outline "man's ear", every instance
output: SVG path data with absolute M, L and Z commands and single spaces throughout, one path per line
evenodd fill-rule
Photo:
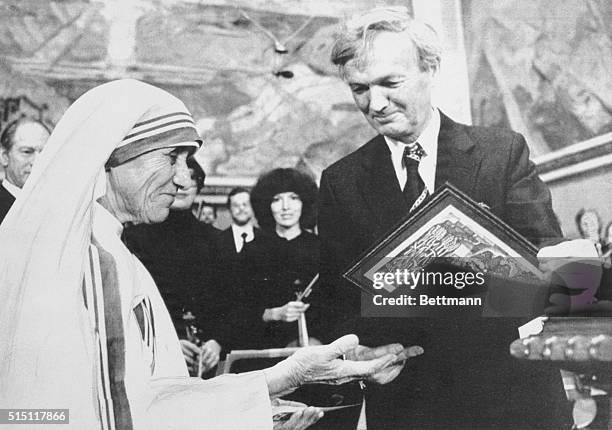
M 8 157 L 8 150 L 3 147 L 0 147 L 0 161 L 1 165 L 5 168 L 7 167 L 9 162 Z

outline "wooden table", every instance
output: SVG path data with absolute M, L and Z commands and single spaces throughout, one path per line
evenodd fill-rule
M 545 366 L 555 366 L 561 370 L 568 399 L 574 403 L 573 410 L 574 428 L 593 430 L 612 430 L 611 403 L 612 383 L 612 317 L 548 317 L 541 333 L 513 341 L 510 347 L 511 354 L 518 359 L 533 361 L 534 365 Z

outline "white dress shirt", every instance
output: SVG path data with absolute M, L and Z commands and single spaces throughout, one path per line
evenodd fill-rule
M 2 180 L 1 184 L 13 197 L 17 198 L 21 190 L 21 189 L 7 180 L 5 179 L 6 180 Z
M 239 226 L 232 223 L 231 226 L 235 247 L 237 253 L 240 253 L 242 249 L 244 241 L 242 237 L 243 232 L 247 234 L 246 238 L 246 242 L 250 242 L 254 239 L 254 235 L 253 224 L 249 223 L 243 226 Z
M 426 187 L 430 195 L 435 191 L 435 180 L 437 160 L 438 138 L 440 127 L 440 114 L 437 108 L 432 108 L 432 115 L 428 123 L 422 133 L 416 141 L 420 144 L 425 153 L 420 162 L 418 168 L 418 172 Z M 402 162 L 404 149 L 407 145 L 399 141 L 384 136 L 386 142 L 391 152 L 392 163 L 401 189 L 403 190 L 407 177 L 406 169 Z

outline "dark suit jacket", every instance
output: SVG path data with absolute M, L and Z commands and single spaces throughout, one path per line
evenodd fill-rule
M 7 191 L 5 187 L 0 184 L 0 223 L 2 222 L 11 207 L 15 201 L 15 197 Z
M 212 277 L 223 293 L 217 299 L 218 304 L 224 315 L 229 315 L 226 321 L 233 321 L 233 324 L 226 324 L 227 350 L 236 349 L 244 349 L 243 345 L 250 341 L 249 334 L 242 324 L 235 323 L 234 319 L 238 318 L 242 321 L 241 316 L 246 313 L 250 314 L 253 310 L 249 299 L 243 297 L 248 296 L 249 283 L 250 278 L 247 267 L 245 247 L 239 254 L 236 251 L 231 227 L 217 233 L 215 240 L 215 269 Z M 259 229 L 254 229 L 254 238 L 258 237 Z
M 226 229 L 218 232 L 215 236 L 216 270 L 221 278 L 231 277 L 234 274 L 241 274 L 244 268 L 243 265 L 244 254 L 236 252 L 233 235 L 231 226 Z M 253 232 L 255 239 L 259 234 L 259 229 L 254 228 Z
M 401 192 L 384 138 L 379 135 L 351 154 L 337 162 L 323 172 L 321 182 L 319 217 L 319 231 L 322 242 L 322 284 L 327 288 L 328 302 L 334 308 L 327 313 L 337 318 L 330 324 L 338 328 L 335 335 L 353 331 L 359 335 L 363 344 L 378 345 L 393 342 L 423 345 L 426 354 L 411 360 L 395 382 L 386 386 L 369 388 L 367 395 L 368 429 L 409 428 L 429 429 L 530 428 L 555 428 L 556 423 L 550 424 L 542 401 L 551 402 L 536 384 L 540 382 L 551 388 L 556 399 L 562 401 L 563 395 L 558 372 L 537 372 L 508 357 L 508 345 L 519 335 L 516 330 L 521 321 L 496 318 L 463 321 L 422 318 L 350 319 L 359 315 L 361 301 L 358 289 L 340 280 L 339 276 L 359 254 L 388 232 L 409 210 Z M 523 137 L 511 131 L 461 125 L 441 114 L 435 186 L 450 182 L 477 201 L 487 204 L 493 212 L 535 244 L 560 236 L 560 230 L 551 206 L 550 192 L 537 176 Z M 554 410 L 555 417 L 563 415 Z
M 217 236 L 217 250 L 220 254 L 219 259 L 223 261 L 226 261 L 237 256 L 238 253 L 236 251 L 233 237 L 232 228 L 230 227 L 226 229 L 219 232 Z

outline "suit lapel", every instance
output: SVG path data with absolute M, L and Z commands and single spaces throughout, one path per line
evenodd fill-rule
M 375 230 L 378 235 L 385 232 L 409 213 L 409 208 L 404 199 L 391 160 L 390 152 L 382 135 L 379 135 L 366 144 L 365 151 L 361 161 L 364 174 L 359 176 L 358 185 L 364 200 L 367 204 L 371 217 L 376 226 Z M 481 155 L 474 151 L 475 144 L 461 125 L 456 123 L 442 113 L 441 117 L 440 130 L 438 138 L 438 149 L 435 186 L 439 187 L 446 182 L 450 182 L 469 195 L 473 193 L 481 162 Z
M 15 201 L 15 197 L 0 183 L 0 223 L 3 221 L 6 215 Z
M 7 202 L 9 207 L 15 202 L 15 198 L 2 184 L 0 180 L 0 199 L 1 199 Z
M 475 184 L 482 159 L 479 154 L 474 151 L 474 143 L 461 125 L 456 123 L 442 113 L 440 113 L 441 117 L 441 122 L 438 140 L 438 150 L 436 170 L 436 179 L 435 184 L 436 188 L 442 185 L 446 182 L 450 182 L 469 195 L 473 194 Z
M 366 203 L 376 223 L 378 233 L 384 232 L 406 215 L 409 209 L 403 197 L 392 163 L 389 149 L 382 135 L 378 135 L 367 144 L 367 151 L 362 160 L 362 166 L 365 174 L 359 176 L 359 188 Z
M 232 255 L 237 255 L 233 236 L 233 232 L 231 226 L 229 228 L 225 230 L 222 234 L 223 248 L 227 254 Z

